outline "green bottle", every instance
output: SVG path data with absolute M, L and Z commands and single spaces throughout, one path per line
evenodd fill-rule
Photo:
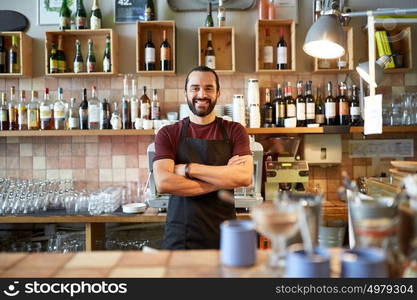
M 100 11 L 98 0 L 94 0 L 91 12 L 90 21 L 90 28 L 94 30 L 97 29 L 101 29 L 102 25 L 102 18 L 101 9 Z
M 58 73 L 58 64 L 57 49 L 55 43 L 52 43 L 51 50 L 51 54 L 49 58 L 49 73 Z
M 93 42 L 90 38 L 88 41 L 88 52 L 86 64 L 87 64 L 87 73 L 96 72 L 96 60 L 93 48 Z
M 111 54 L 110 39 L 110 35 L 107 35 L 106 40 L 106 45 L 104 54 L 103 59 L 103 72 L 111 72 Z
M 63 40 L 62 35 L 59 35 L 58 40 L 57 56 L 58 64 L 58 72 L 61 73 L 65 73 L 66 71 L 66 60 L 65 55 L 63 49 Z
M 145 15 L 144 17 L 145 21 L 151 21 L 155 20 L 155 10 L 153 0 L 147 0 L 145 6 Z
M 87 14 L 85 9 L 84 7 L 83 0 L 77 0 L 77 10 L 75 16 L 75 27 L 77 30 L 80 29 L 86 29 Z
M 76 54 L 74 60 L 74 73 L 79 73 L 84 72 L 84 64 L 82 55 L 81 50 L 81 45 L 79 40 L 76 40 Z
M 62 30 L 70 29 L 71 11 L 68 7 L 67 2 L 67 0 L 63 0 L 62 3 L 59 16 L 59 29 Z
M 214 27 L 214 21 L 212 15 L 212 4 L 210 1 L 208 4 L 208 14 L 206 18 L 205 26 L 208 27 Z

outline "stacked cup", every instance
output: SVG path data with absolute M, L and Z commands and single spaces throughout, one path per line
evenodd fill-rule
M 252 128 L 259 128 L 261 124 L 260 109 L 259 104 L 260 106 L 260 101 L 259 84 L 258 79 L 249 79 L 248 82 L 248 92 L 247 90 L 248 95 L 247 98 L 249 110 L 249 127 Z
M 233 94 L 233 105 L 232 114 L 233 121 L 240 123 L 242 126 L 246 127 L 246 110 L 243 95 L 239 94 L 235 94 L 234 96 Z

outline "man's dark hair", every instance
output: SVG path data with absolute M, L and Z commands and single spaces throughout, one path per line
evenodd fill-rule
M 185 90 L 187 90 L 187 87 L 189 79 L 189 75 L 193 72 L 211 72 L 213 75 L 214 73 L 216 84 L 216 91 L 218 92 L 220 89 L 219 78 L 216 72 L 212 69 L 206 66 L 198 66 L 189 71 L 189 72 L 187 75 L 185 82 Z

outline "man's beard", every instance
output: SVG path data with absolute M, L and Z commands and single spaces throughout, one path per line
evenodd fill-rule
M 210 114 L 213 110 L 217 102 L 217 98 L 213 100 L 209 98 L 205 97 L 206 98 L 202 98 L 194 97 L 191 101 L 187 96 L 187 103 L 189 107 L 189 108 L 193 113 L 195 115 L 200 117 L 204 117 Z M 199 100 L 201 101 L 206 100 L 204 101 L 208 101 L 209 104 L 206 110 L 205 111 L 199 110 L 197 110 L 196 105 Z

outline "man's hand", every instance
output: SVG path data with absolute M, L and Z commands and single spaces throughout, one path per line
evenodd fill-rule
M 228 166 L 233 165 L 245 165 L 246 159 L 247 158 L 237 155 L 236 155 L 229 159 L 227 166 L 228 164 Z
M 175 165 L 175 168 L 174 173 L 181 176 L 186 177 L 185 170 L 186 164 L 179 164 Z

